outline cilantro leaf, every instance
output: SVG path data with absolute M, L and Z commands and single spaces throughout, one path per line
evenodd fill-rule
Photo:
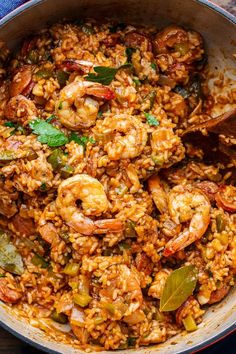
M 100 83 L 104 85 L 109 85 L 115 77 L 116 73 L 121 69 L 124 68 L 128 68 L 132 66 L 133 65 L 129 63 L 125 63 L 118 68 L 113 68 L 100 66 L 94 67 L 94 69 L 95 73 L 90 73 L 84 78 L 89 81 L 96 82 Z
M 37 119 L 30 121 L 29 124 L 30 128 L 32 129 L 34 134 L 38 135 L 38 141 L 42 143 L 49 145 L 47 146 L 53 147 L 60 146 L 65 144 L 69 141 L 65 134 L 64 133 L 47 122 L 41 119 L 37 118 Z
M 148 113 L 145 113 L 145 116 L 149 125 L 152 126 L 157 126 L 159 125 L 159 121 L 152 115 Z
M 86 147 L 86 145 L 89 141 L 92 145 L 93 144 L 96 142 L 91 136 L 91 138 L 86 136 L 80 136 L 73 132 L 69 137 L 69 141 L 75 141 L 78 145 L 82 145 L 85 150 Z

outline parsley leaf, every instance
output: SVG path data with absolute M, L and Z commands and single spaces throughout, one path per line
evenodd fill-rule
M 4 126 L 9 127 L 15 128 L 16 126 L 16 124 L 10 121 L 9 122 L 5 122 L 4 125 Z
M 149 125 L 152 126 L 157 126 L 159 125 L 159 121 L 152 115 L 148 113 L 145 113 L 145 116 Z
M 71 141 L 75 141 L 78 145 L 82 145 L 85 150 L 86 147 L 86 145 L 89 141 L 92 145 L 93 144 L 96 142 L 91 136 L 91 138 L 86 136 L 80 136 L 73 132 L 69 137 L 70 142 Z
M 94 69 L 95 73 L 90 73 L 84 78 L 89 81 L 96 82 L 100 83 L 104 85 L 109 85 L 115 77 L 116 73 L 121 69 L 124 68 L 128 68 L 132 67 L 132 64 L 131 63 L 127 63 L 123 65 L 122 65 L 118 68 L 113 68 L 100 66 L 94 67 Z
M 34 134 L 38 135 L 38 141 L 42 143 L 49 145 L 47 146 L 53 147 L 60 146 L 65 144 L 69 141 L 65 134 L 64 133 L 47 122 L 41 119 L 37 118 L 37 119 L 30 121 L 29 124 L 30 128 L 32 129 Z
M 125 53 L 127 57 L 127 62 L 130 63 L 132 59 L 132 55 L 136 50 L 136 49 L 131 47 L 127 47 L 125 51 Z
M 153 70 L 156 70 L 156 65 L 153 61 L 153 63 L 150 64 L 152 65 L 150 65 Z
M 42 182 L 41 185 L 40 189 L 43 191 L 46 191 L 47 187 L 45 182 Z
M 84 79 L 86 79 L 93 82 L 98 82 L 104 85 L 108 85 L 111 83 L 115 76 L 118 70 L 119 69 L 106 67 L 100 66 L 96 66 L 98 67 L 94 67 L 94 69 L 95 73 L 89 73 L 87 77 Z
M 11 136 L 15 134 L 16 132 L 17 131 L 23 133 L 21 134 L 25 134 L 25 130 L 20 124 L 9 121 L 10 122 L 6 122 L 5 121 L 4 126 L 12 128 L 14 128 L 11 132 L 10 134 Z
M 134 82 L 136 86 L 140 86 L 141 85 L 141 81 L 137 78 L 133 78 L 133 82 Z

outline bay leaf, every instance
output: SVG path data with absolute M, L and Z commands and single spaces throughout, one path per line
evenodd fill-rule
M 197 272 L 196 268 L 192 265 L 188 265 L 175 270 L 169 275 L 166 281 L 160 301 L 160 311 L 164 312 L 165 311 L 173 311 L 180 307 L 187 299 L 193 292 L 196 286 L 197 278 Z
M 9 272 L 14 274 L 21 275 L 24 271 L 24 267 L 21 255 L 19 253 L 14 245 L 9 241 L 9 237 L 7 234 L 3 233 L 1 234 L 0 235 L 0 267 L 5 270 Z

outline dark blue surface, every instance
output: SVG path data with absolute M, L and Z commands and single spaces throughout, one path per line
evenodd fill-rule
M 1 18 L 19 6 L 26 2 L 26 0 L 0 0 L 0 18 Z
M 234 333 L 225 338 L 210 347 L 203 350 L 199 351 L 199 353 L 204 354 L 223 354 L 224 352 L 228 354 L 236 354 L 236 333 Z M 0 341 L 2 342 L 1 351 L 3 350 L 4 354 L 13 354 L 17 353 L 28 354 L 38 354 L 42 353 L 42 352 L 28 345 L 24 342 L 19 342 L 14 345 L 15 349 L 10 349 L 7 345 L 7 348 L 4 348 L 4 330 L 0 330 Z M 0 19 L 16 8 L 28 1 L 26 0 L 0 0 Z M 221 13 L 235 23 L 235 18 L 231 17 L 232 15 L 225 13 Z M 214 7 L 213 3 L 211 5 L 204 0 L 200 0 L 208 6 Z M 236 1 L 232 0 L 233 6 Z M 15 338 L 12 336 L 14 343 Z

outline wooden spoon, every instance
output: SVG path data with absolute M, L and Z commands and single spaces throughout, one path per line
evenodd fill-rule
M 227 137 L 236 138 L 236 108 L 233 109 L 215 118 L 213 118 L 203 123 L 199 124 L 198 124 L 187 129 L 183 132 L 182 136 L 186 136 L 187 134 L 191 133 L 205 129 L 209 132 L 211 132 L 219 135 L 221 134 Z

